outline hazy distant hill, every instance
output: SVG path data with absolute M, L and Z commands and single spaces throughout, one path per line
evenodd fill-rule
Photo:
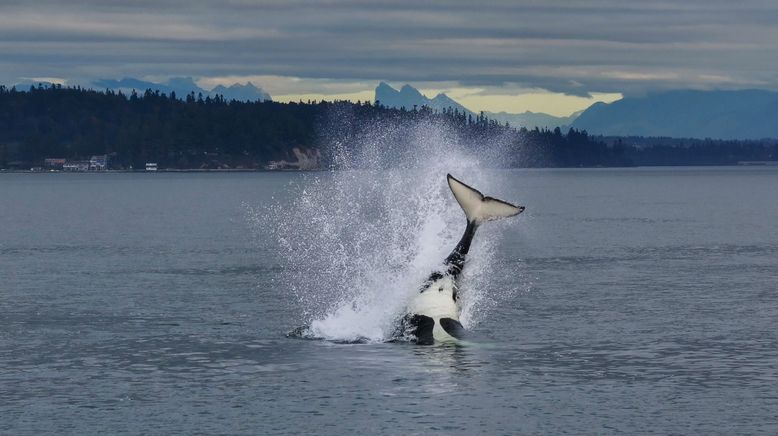
M 154 90 L 169 95 L 174 91 L 178 97 L 183 97 L 192 92 L 196 94 L 201 93 L 205 96 L 208 95 L 208 91 L 199 87 L 191 77 L 181 77 L 179 78 L 172 78 L 166 83 L 158 83 L 132 78 L 124 78 L 119 80 L 107 79 L 100 79 L 93 82 L 94 87 L 98 89 L 106 89 L 119 90 L 128 93 L 134 90 L 141 93 L 148 89 Z
M 272 101 L 271 96 L 265 91 L 249 82 L 244 85 L 238 84 L 234 84 L 228 87 L 221 85 L 219 85 L 210 91 L 210 95 L 221 95 L 227 100 L 250 101 Z
M 8 86 L 9 88 L 13 87 L 21 91 L 25 91 L 32 87 L 39 87 L 37 86 L 49 87 L 56 84 L 46 81 L 21 80 L 13 83 Z
M 529 130 L 535 127 L 553 129 L 557 127 L 564 129 L 570 126 L 571 123 L 579 116 L 581 112 L 577 112 L 567 117 L 558 117 L 543 113 L 527 111 L 519 114 L 515 114 L 504 112 L 486 112 L 486 116 L 501 123 L 507 122 L 514 127 L 527 127 Z
M 583 112 L 572 124 L 573 127 L 597 134 L 624 136 L 653 136 L 732 139 L 747 139 L 778 138 L 778 92 L 758 90 L 726 91 L 701 91 L 681 90 L 650 94 L 642 97 L 628 97 L 610 104 L 596 103 Z
M 93 82 L 94 87 L 98 89 L 104 89 L 121 90 L 128 93 L 134 90 L 141 93 L 148 89 L 157 90 L 168 95 L 173 91 L 180 99 L 190 93 L 201 94 L 205 97 L 210 96 L 222 95 L 227 100 L 250 101 L 271 101 L 271 97 L 267 92 L 249 82 L 245 85 L 237 84 L 227 87 L 220 85 L 209 91 L 198 86 L 191 77 L 175 77 L 170 79 L 165 83 L 158 83 L 132 78 L 124 78 L 119 80 L 101 79 Z
M 413 109 L 414 105 L 418 108 L 425 106 L 438 110 L 453 108 L 465 113 L 475 115 L 475 113 L 449 97 L 445 94 L 441 93 L 431 99 L 423 95 L 420 91 L 409 85 L 404 85 L 399 91 L 382 81 L 375 90 L 375 100 L 387 107 Z M 532 128 L 536 127 L 552 129 L 556 127 L 564 127 L 570 124 L 577 114 L 566 117 L 557 117 L 542 113 L 534 113 L 529 111 L 519 114 L 515 114 L 504 112 L 487 112 L 483 113 L 490 119 L 503 123 L 508 122 L 511 126 Z

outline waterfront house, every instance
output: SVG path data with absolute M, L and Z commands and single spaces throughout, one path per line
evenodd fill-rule
M 64 171 L 81 172 L 85 172 L 89 170 L 90 161 L 67 161 L 63 165 L 62 169 Z
M 108 155 L 95 155 L 90 158 L 89 164 L 89 171 L 105 171 L 108 167 Z
M 44 168 L 52 170 L 62 170 L 64 165 L 67 161 L 63 158 L 45 158 L 44 161 Z

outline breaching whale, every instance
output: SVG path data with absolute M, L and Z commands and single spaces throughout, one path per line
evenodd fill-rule
M 482 193 L 447 174 L 448 184 L 454 196 L 466 215 L 467 223 L 463 236 L 444 262 L 444 271 L 436 271 L 431 274 L 421 287 L 420 292 L 414 296 L 408 304 L 400 325 L 402 335 L 410 338 L 419 345 L 429 345 L 435 342 L 454 341 L 463 337 L 464 330 L 459 320 L 461 308 L 458 293 L 457 283 L 465 264 L 465 259 L 478 226 L 485 222 L 515 216 L 524 210 L 524 206 L 516 206 L 507 202 L 483 195 Z

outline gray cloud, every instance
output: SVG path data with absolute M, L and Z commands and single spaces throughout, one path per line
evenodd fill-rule
M 34 2 L 7 0 L 0 4 L 0 83 L 12 82 L 20 77 L 55 77 L 86 79 L 101 77 L 189 75 L 200 77 L 277 75 L 317 79 L 412 82 L 457 82 L 467 86 L 499 86 L 506 83 L 582 95 L 592 92 L 640 93 L 647 90 L 677 88 L 778 88 L 778 9 L 775 1 L 732 1 L 710 0 L 631 2 L 612 0 L 557 1 L 463 2 L 383 2 L 341 1 L 321 2 L 228 0 L 224 1 L 169 0 L 69 1 L 41 0 Z

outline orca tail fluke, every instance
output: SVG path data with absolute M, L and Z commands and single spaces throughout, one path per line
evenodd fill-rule
M 469 222 L 477 225 L 489 221 L 515 216 L 524 211 L 525 207 L 521 206 L 516 206 L 504 201 L 483 195 L 482 193 L 458 180 L 449 174 L 447 174 L 447 178 L 449 186 L 454 196 L 464 211 Z

